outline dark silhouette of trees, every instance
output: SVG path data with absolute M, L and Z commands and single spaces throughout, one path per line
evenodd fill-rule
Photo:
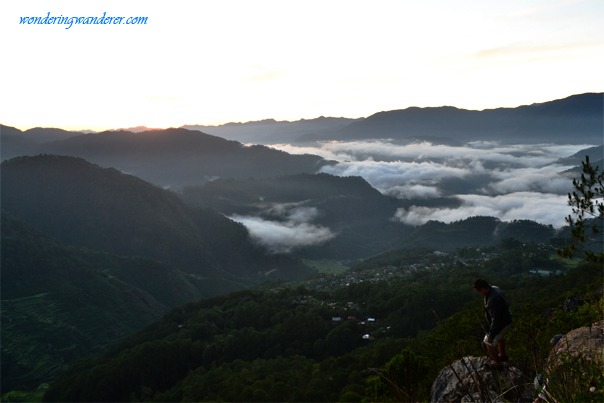
M 572 208 L 572 213 L 565 219 L 571 228 L 573 243 L 567 246 L 560 251 L 561 256 L 571 257 L 583 249 L 586 260 L 600 263 L 604 262 L 602 227 L 604 219 L 604 173 L 599 167 L 591 164 L 588 155 L 582 163 L 582 173 L 579 179 L 573 179 L 574 192 L 568 194 L 568 203 Z

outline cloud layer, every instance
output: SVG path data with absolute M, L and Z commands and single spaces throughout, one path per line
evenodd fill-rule
M 409 208 L 399 210 L 393 219 L 408 224 L 419 225 L 431 220 L 449 222 L 479 215 L 495 216 L 505 221 L 517 219 L 528 219 L 557 227 L 565 225 L 564 218 L 571 212 L 567 204 L 567 193 L 572 190 L 572 180 L 561 173 L 573 166 L 558 164 L 560 158 L 567 157 L 591 145 L 562 145 L 542 144 L 520 145 L 502 145 L 490 142 L 476 142 L 455 146 L 420 142 L 409 144 L 395 144 L 389 141 L 362 141 L 340 142 L 333 141 L 320 144 L 315 148 L 278 145 L 273 147 L 292 153 L 314 153 L 340 163 L 322 168 L 322 172 L 340 176 L 361 176 L 382 193 L 413 202 Z M 423 201 L 443 197 L 455 199 L 460 203 L 458 208 L 435 208 L 427 206 Z
M 421 225 L 430 220 L 449 222 L 457 221 L 474 216 L 492 216 L 497 217 L 504 221 L 508 221 L 526 219 L 558 227 L 564 225 L 564 218 L 569 212 L 566 203 L 566 199 L 560 195 L 531 192 L 517 192 L 498 196 L 472 195 L 457 196 L 462 202 L 458 208 L 432 208 L 420 206 L 413 206 L 408 209 L 399 209 L 394 218 L 403 223 L 413 225 Z
M 319 213 L 316 208 L 303 206 L 299 203 L 288 203 L 286 204 L 271 204 L 267 206 L 260 216 L 250 216 L 234 215 L 230 218 L 245 225 L 252 238 L 258 243 L 274 253 L 287 253 L 302 247 L 318 245 L 330 240 L 335 236 L 329 228 L 311 223 Z

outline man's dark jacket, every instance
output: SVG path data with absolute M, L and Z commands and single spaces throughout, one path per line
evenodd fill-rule
M 489 324 L 488 336 L 492 339 L 504 328 L 512 323 L 512 317 L 510 313 L 508 304 L 501 290 L 495 286 L 491 286 L 489 293 L 484 298 L 485 307 L 487 320 Z

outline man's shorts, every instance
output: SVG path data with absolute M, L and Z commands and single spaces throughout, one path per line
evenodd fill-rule
M 509 331 L 511 327 L 511 324 L 503 328 L 494 338 L 491 343 L 488 342 L 488 338 L 489 338 L 488 334 L 484 336 L 483 343 L 492 347 L 496 346 L 504 337 Z

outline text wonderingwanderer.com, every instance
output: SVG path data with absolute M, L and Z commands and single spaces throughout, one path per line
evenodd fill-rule
M 122 24 L 131 25 L 146 25 L 149 17 L 132 16 L 128 17 L 118 16 L 107 16 L 106 11 L 100 16 L 65 16 L 61 15 L 55 16 L 51 16 L 51 12 L 47 12 L 46 16 L 23 16 L 19 17 L 19 25 L 66 25 L 65 29 L 69 29 L 74 25 L 118 25 Z

